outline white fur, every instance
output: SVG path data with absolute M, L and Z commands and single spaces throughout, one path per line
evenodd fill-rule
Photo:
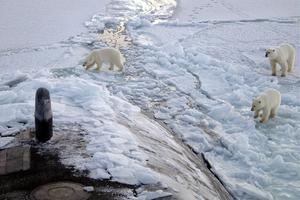
M 266 50 L 266 57 L 268 57 L 272 68 L 272 75 L 275 76 L 276 76 L 276 65 L 277 63 L 281 66 L 282 74 L 281 76 L 286 76 L 287 72 L 291 72 L 294 66 L 295 58 L 295 48 L 289 44 L 283 44 L 278 47 L 274 48 L 270 48 Z
M 101 68 L 103 63 L 108 62 L 110 65 L 109 70 L 113 70 L 114 66 L 117 66 L 119 69 L 119 71 L 122 71 L 125 60 L 120 51 L 114 48 L 102 48 L 104 49 L 96 50 L 92 51 L 88 57 L 86 58 L 84 64 L 83 62 L 83 66 L 87 69 L 91 68 L 95 63 L 97 66 L 96 70 L 100 70 Z
M 261 120 L 259 121 L 264 123 L 268 121 L 271 116 L 271 118 L 275 117 L 278 111 L 281 101 L 281 96 L 280 92 L 274 89 L 269 89 L 271 90 L 268 90 L 255 99 L 253 100 L 252 107 L 251 111 L 254 111 L 254 118 L 257 118 L 260 114 Z

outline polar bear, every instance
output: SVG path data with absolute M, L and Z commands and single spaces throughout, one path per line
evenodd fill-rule
M 266 52 L 265 57 L 268 57 L 272 68 L 272 76 L 276 76 L 276 64 L 278 63 L 281 67 L 282 74 L 281 75 L 282 77 L 286 76 L 287 71 L 290 72 L 291 72 L 294 66 L 295 58 L 295 48 L 289 44 L 282 44 L 278 47 L 272 48 L 267 49 Z
M 83 64 L 83 65 L 86 69 L 86 70 L 90 68 L 95 64 L 97 65 L 97 68 L 95 69 L 100 70 L 101 68 L 103 63 L 106 62 L 110 63 L 110 65 L 109 70 L 113 70 L 114 66 L 118 66 L 120 72 L 121 70 L 122 72 L 125 59 L 120 52 L 120 51 L 114 48 L 102 48 L 104 49 L 97 50 L 93 50 L 85 60 Z
M 254 111 L 254 118 L 257 118 L 260 114 L 261 120 L 259 121 L 264 123 L 268 121 L 270 116 L 272 118 L 276 116 L 278 110 L 281 102 L 281 96 L 280 92 L 274 89 L 271 89 L 266 91 L 255 99 L 253 101 L 251 111 Z M 259 113 L 263 112 L 262 113 L 262 114 Z

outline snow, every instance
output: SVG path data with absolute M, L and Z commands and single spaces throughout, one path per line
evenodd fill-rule
M 3 137 L 12 136 L 16 135 L 18 133 L 19 129 L 14 128 L 10 128 L 2 132 L 1 133 L 2 138 Z
M 83 187 L 83 190 L 87 192 L 93 192 L 94 191 L 94 187 L 92 186 L 87 186 Z
M 180 197 L 186 196 L 187 192 L 192 194 L 187 199 L 201 198 L 197 192 L 201 184 L 198 180 L 206 179 L 206 187 L 202 189 L 206 196 L 215 196 L 214 186 L 211 182 L 211 178 L 207 175 L 207 171 L 201 172 L 195 163 L 187 157 L 191 152 L 187 153 L 185 148 L 179 145 L 169 133 L 157 123 L 143 115 L 139 108 L 118 97 L 111 95 L 104 85 L 92 83 L 92 79 L 88 81 L 79 77 L 72 77 L 54 78 L 47 72 L 41 72 L 38 78 L 28 80 L 19 84 L 10 90 L 17 96 L 15 97 L 23 102 L 22 109 L 14 106 L 19 102 L 4 104 L 9 105 L 7 109 L 19 111 L 18 115 L 12 115 L 9 121 L 17 121 L 20 115 L 29 120 L 29 125 L 33 123 L 32 114 L 34 112 L 33 101 L 36 89 L 41 86 L 46 88 L 50 91 L 52 104 L 54 122 L 56 128 L 61 127 L 62 131 L 54 131 L 54 136 L 44 148 L 55 149 L 59 149 L 62 163 L 74 166 L 80 170 L 88 170 L 90 177 L 97 179 L 108 179 L 122 183 L 132 185 L 164 185 Z M 78 143 L 74 132 L 84 136 L 84 143 L 78 147 L 74 144 Z M 171 169 L 178 171 L 178 175 L 173 177 L 169 174 Z M 175 160 L 180 159 L 183 164 L 175 167 Z M 6 125 L 9 123 L 4 116 L 1 124 Z M 24 127 L 16 124 L 14 131 Z M 197 172 L 191 176 L 189 169 L 193 169 Z M 147 195 L 143 193 L 141 197 L 157 195 L 157 193 Z M 168 161 L 160 159 L 164 156 L 170 157 Z M 193 189 L 188 189 L 189 183 L 193 183 Z M 154 166 L 160 170 L 154 170 L 147 165 Z M 80 68 L 83 76 L 85 76 L 85 70 Z M 80 129 L 76 128 L 76 124 L 80 124 Z M 95 77 L 105 76 L 105 74 L 100 74 Z M 182 184 L 187 186 L 182 189 Z M 6 136 L 9 130 L 4 132 Z M 167 195 L 164 191 L 161 195 Z
M 148 64 L 146 71 L 150 71 L 154 77 L 158 74 L 168 79 L 159 81 L 162 86 L 165 84 L 175 86 L 178 95 L 170 94 L 168 98 L 164 93 L 164 98 L 181 99 L 178 103 L 167 103 L 159 109 L 154 108 L 155 116 L 169 124 L 172 129 L 180 135 L 198 152 L 204 152 L 217 174 L 224 179 L 227 186 L 240 199 L 254 198 L 261 199 L 272 199 L 280 197 L 285 191 L 289 190 L 285 182 L 293 180 L 293 184 L 288 187 L 293 187 L 293 191 L 289 191 L 291 199 L 297 199 L 299 192 L 297 185 L 299 173 L 298 155 L 292 161 L 298 168 L 289 167 L 290 157 L 281 149 L 289 143 L 289 152 L 295 155 L 299 150 L 297 142 L 291 142 L 291 140 L 297 141 L 299 129 L 299 114 L 297 114 L 298 106 L 293 112 L 289 106 L 298 105 L 297 99 L 299 95 L 296 91 L 299 86 L 295 84 L 293 91 L 288 93 L 285 85 L 280 84 L 281 79 L 271 77 L 268 63 L 255 55 L 254 60 L 245 56 L 257 51 L 263 56 L 262 48 L 266 47 L 269 40 L 269 44 L 276 44 L 285 39 L 287 34 L 291 42 L 299 48 L 299 35 L 297 22 L 288 25 L 275 22 L 268 22 L 260 24 L 234 24 L 222 25 L 206 30 L 196 31 L 185 39 L 181 39 L 180 27 L 175 28 L 172 42 L 182 45 L 186 53 L 186 59 L 192 62 L 183 62 L 179 59 L 173 57 L 172 52 L 168 56 L 164 47 L 148 53 L 148 50 L 142 51 L 154 57 L 162 57 L 172 60 L 179 61 L 177 66 L 173 63 L 171 71 L 165 71 L 167 64 L 165 64 L 162 75 L 157 69 L 153 69 L 154 62 Z M 284 99 L 278 117 L 266 124 L 257 124 L 253 121 L 250 109 L 252 99 L 267 88 L 277 88 L 283 93 L 283 99 L 293 97 L 294 101 L 287 103 Z M 140 38 L 143 33 L 152 36 L 153 40 L 160 38 L 162 44 L 169 43 L 168 39 L 163 40 L 158 34 L 168 32 L 169 28 L 162 25 L 156 25 L 156 27 L 146 27 L 135 35 Z M 212 122 L 218 126 L 213 130 L 219 139 L 194 133 L 201 132 L 198 128 L 202 117 L 208 122 L 208 127 Z M 278 154 L 283 154 L 287 160 L 281 163 L 284 167 L 273 161 Z M 189 104 L 192 110 L 200 115 L 196 117 L 186 113 L 188 108 L 179 108 Z M 296 69 L 296 78 L 292 75 L 290 79 L 297 83 L 300 70 Z M 252 30 L 262 30 L 269 26 L 265 33 L 255 34 Z M 206 95 L 197 89 L 199 83 L 202 90 L 206 92 L 212 99 L 205 97 Z M 281 168 L 280 173 L 274 173 L 273 168 Z M 267 167 L 262 171 L 255 171 L 262 166 Z M 283 142 L 286 138 L 290 138 L 288 143 Z M 215 146 L 220 142 L 222 149 Z M 286 112 L 290 113 L 290 115 L 281 116 Z M 273 34 L 275 38 L 266 38 Z M 279 140 L 272 145 L 272 140 Z M 279 31 L 285 34 L 276 35 Z M 134 99 L 134 93 L 129 98 Z M 187 69 L 184 74 L 182 68 Z M 286 175 L 292 173 L 294 177 Z M 165 106 L 169 107 L 167 113 Z M 178 80 L 174 81 L 174 75 Z M 221 39 L 215 41 L 216 37 Z M 249 170 L 254 172 L 249 174 Z M 198 79 L 202 82 L 197 83 Z M 277 134 L 270 135 L 272 132 Z
M 4 148 L 6 146 L 14 141 L 14 137 L 0 137 L 0 149 Z
M 58 1 L 60 0 L 46 1 L 30 0 L 30 7 L 27 2 L 15 0 L 9 1 L 1 0 L 0 25 L 1 50 L 12 49 L 21 49 L 45 45 L 66 40 L 71 36 L 79 34 L 85 30 L 83 23 L 87 20 L 94 14 L 98 12 L 104 12 L 105 6 L 109 1 L 107 0 L 102 0 L 100 4 L 97 0 L 88 1 L 89 3 L 83 0 L 78 0 L 74 1 L 70 0 Z
M 208 5 L 209 12 L 195 11 L 195 7 L 199 6 L 199 2 L 187 1 L 180 1 L 178 10 L 173 17 L 175 21 L 167 22 L 157 22 L 151 25 L 135 26 L 128 25 L 128 29 L 136 47 L 129 52 L 136 59 L 130 63 L 129 75 L 135 74 L 134 80 L 124 85 L 112 86 L 115 93 L 122 91 L 123 95 L 143 108 L 152 111 L 157 119 L 163 120 L 171 129 L 197 152 L 202 152 L 212 165 L 215 172 L 223 181 L 229 190 L 239 199 L 276 199 L 288 193 L 289 199 L 298 199 L 300 191 L 297 186 L 299 177 L 299 157 L 295 156 L 299 150 L 298 146 L 299 118 L 298 108 L 299 88 L 299 69 L 295 68 L 295 72 L 285 80 L 270 76 L 270 67 L 263 54 L 266 47 L 277 45 L 287 41 L 293 44 L 299 52 L 299 20 L 297 16 L 299 5 L 298 1 L 275 1 L 258 2 L 254 5 L 253 1 L 244 1 L 240 4 L 236 1 L 217 1 L 215 5 Z M 282 105 L 278 117 L 266 124 L 260 124 L 254 121 L 250 109 L 252 99 L 262 92 L 271 87 L 280 90 L 283 95 Z M 151 83 L 156 86 L 155 93 L 146 86 Z M 289 153 L 285 152 L 281 147 L 287 148 Z M 278 154 L 283 162 L 278 162 Z M 193 13 L 188 9 L 193 7 Z M 287 186 L 288 181 L 293 183 Z M 284 12 L 275 12 L 279 10 Z
M 139 198 L 138 196 L 137 200 L 148 200 L 157 199 L 165 197 L 169 197 L 173 195 L 172 194 L 164 192 L 161 190 L 157 190 L 159 191 L 151 192 L 143 191 L 140 195 L 139 193 Z
M 270 67 L 264 56 L 264 49 L 285 42 L 293 44 L 299 53 L 299 2 L 295 0 L 258 0 L 198 1 L 194 0 L 180 1 L 167 0 L 163 1 L 117 0 L 101 2 L 98 8 L 93 0 L 88 6 L 84 1 L 39 2 L 32 0 L 30 5 L 1 2 L 0 35 L 3 46 L 0 52 L 0 65 L 2 72 L 0 76 L 0 131 L 2 136 L 10 136 L 13 130 L 22 129 L 26 120 L 26 126 L 33 126 L 34 96 L 37 87 L 46 87 L 50 91 L 55 124 L 59 127 L 66 127 L 66 133 L 56 133 L 47 146 L 60 149 L 62 163 L 72 165 L 81 170 L 89 170 L 89 177 L 107 179 L 132 185 L 162 185 L 164 190 L 151 191 L 143 190 L 139 191 L 138 199 L 151 199 L 175 194 L 178 199 L 221 199 L 206 169 L 199 168 L 200 159 L 183 144 L 188 145 L 196 152 L 205 157 L 231 194 L 238 199 L 288 199 L 295 200 L 300 198 L 299 182 L 300 178 L 299 136 L 300 128 L 299 80 L 300 74 L 298 57 L 294 72 L 285 78 L 270 76 Z M 106 46 L 97 34 L 108 28 L 114 28 L 119 25 L 126 27 L 125 36 L 131 39 L 132 43 L 120 49 L 127 59 L 124 73 L 105 71 L 100 72 L 86 71 L 79 65 L 90 49 L 99 48 Z M 250 110 L 252 99 L 270 87 L 282 92 L 282 103 L 277 117 L 264 125 L 255 121 Z M 153 113 L 154 119 L 147 118 L 145 111 Z M 4 147 L 9 137 L 0 137 Z M 11 87 L 5 83 L 21 80 Z M 81 141 L 78 148 L 69 143 Z M 24 14 L 22 20 L 15 20 L 20 13 Z M 43 15 L 51 10 L 52 15 Z M 86 29 L 80 26 L 85 21 Z M 24 34 L 18 34 L 20 30 L 24 30 Z M 70 11 L 64 12 L 67 5 Z M 11 68 L 17 69 L 11 74 Z
M 187 22 L 194 23 L 206 21 L 213 21 L 220 22 L 218 21 L 237 20 L 250 20 L 276 18 L 286 17 L 290 17 L 299 16 L 298 12 L 300 8 L 300 3 L 296 0 L 275 0 L 277 1 L 269 0 L 257 0 L 253 1 L 249 0 L 244 1 L 234 0 L 221 0 L 217 1 L 203 0 L 200 2 L 196 0 L 179 0 L 178 5 L 173 18 L 178 20 L 183 23 Z

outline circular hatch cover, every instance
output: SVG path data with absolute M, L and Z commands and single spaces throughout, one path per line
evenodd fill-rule
M 58 182 L 56 183 L 51 183 L 44 185 L 38 187 L 31 192 L 31 198 L 34 200 L 85 200 L 89 198 L 90 194 L 84 191 L 83 189 L 83 185 L 77 183 L 67 182 Z

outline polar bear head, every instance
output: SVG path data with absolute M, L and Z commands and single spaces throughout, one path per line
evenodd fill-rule
M 251 111 L 256 111 L 262 109 L 264 107 L 265 107 L 266 104 L 264 96 L 262 96 L 264 95 L 260 96 L 253 100 Z
M 90 54 L 85 60 L 83 64 L 83 67 L 87 67 L 85 68 L 87 69 L 93 66 L 95 63 L 94 55 L 92 54 Z
M 266 52 L 265 57 L 270 57 L 268 58 L 273 59 L 277 58 L 278 54 L 277 56 L 278 53 L 276 49 L 277 48 L 268 48 L 267 50 L 266 48 Z

